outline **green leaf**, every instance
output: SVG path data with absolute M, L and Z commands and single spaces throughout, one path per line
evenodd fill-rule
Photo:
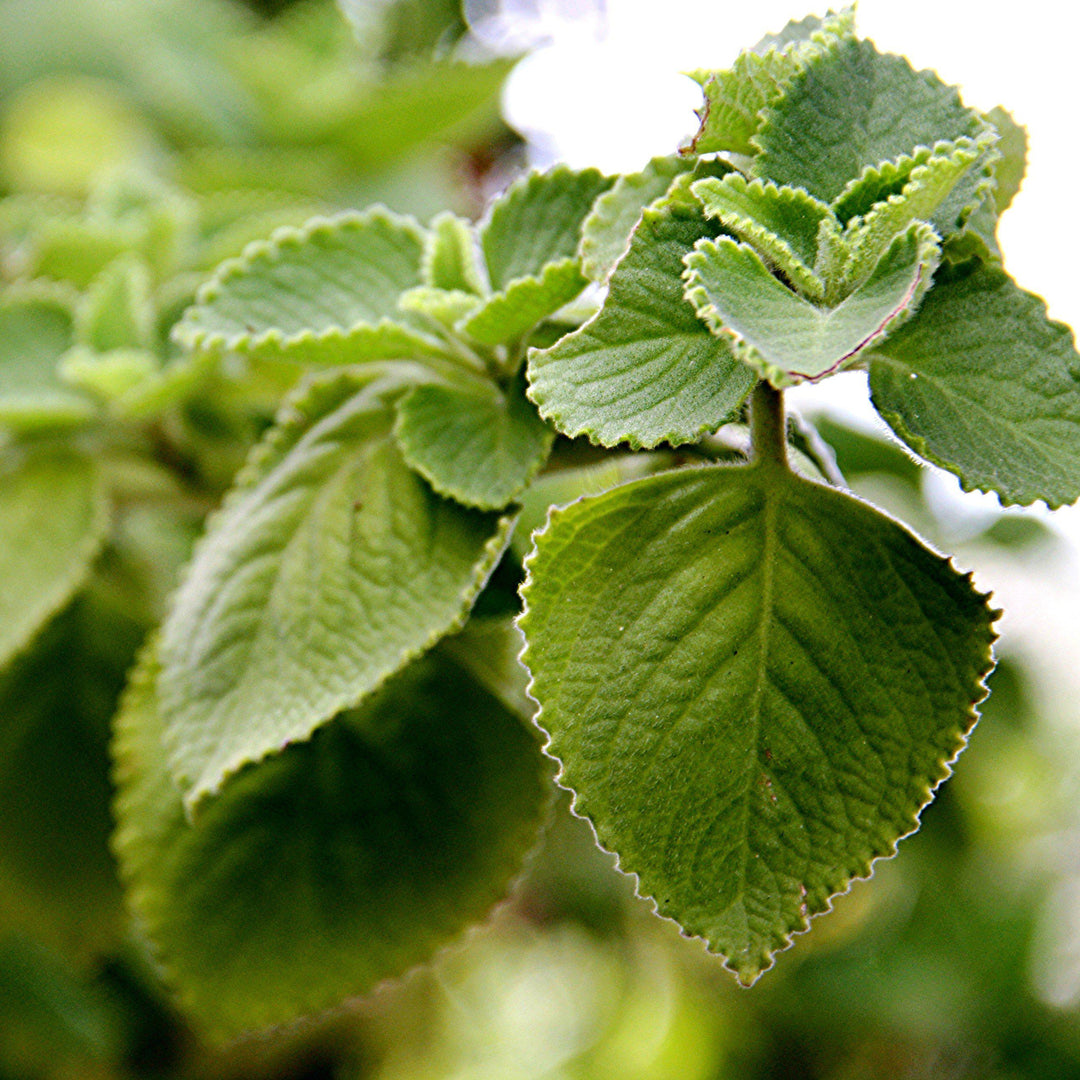
M 931 228 L 920 222 L 896 237 L 865 283 L 834 308 L 821 308 L 801 298 L 775 278 L 752 248 L 725 237 L 701 241 L 687 257 L 687 296 L 715 333 L 734 337 L 745 359 L 777 386 L 804 380 L 816 381 L 853 363 L 862 353 L 912 314 L 937 265 L 938 251 Z
M 445 212 L 432 219 L 422 258 L 422 276 L 426 285 L 443 290 L 481 295 L 487 290 L 478 261 L 478 252 L 472 229 L 467 221 L 449 212 Z
M 694 153 L 701 155 L 723 150 L 751 156 L 756 152 L 754 137 L 760 129 L 763 109 L 784 94 L 787 86 L 809 60 L 851 36 L 854 30 L 854 18 L 852 8 L 837 14 L 831 14 L 822 19 L 810 17 L 799 22 L 790 22 L 780 34 L 765 37 L 755 49 L 742 52 L 730 70 L 696 73 L 693 77 L 702 84 L 706 104 L 699 114 L 701 125 L 690 146 Z
M 834 217 L 830 208 L 798 188 L 782 187 L 756 180 L 749 184 L 741 174 L 732 173 L 722 179 L 708 178 L 693 183 L 691 190 L 701 202 L 707 216 L 716 219 L 735 236 L 747 243 L 784 273 L 792 285 L 812 299 L 819 300 L 824 297 L 825 285 L 812 269 L 817 261 L 819 233 L 823 222 Z
M 475 293 L 458 290 L 448 290 L 424 285 L 415 287 L 405 291 L 399 299 L 398 306 L 401 311 L 413 313 L 436 321 L 448 329 L 452 329 L 459 322 L 467 318 L 483 301 Z
M 593 442 L 609 447 L 625 441 L 635 448 L 691 442 L 730 419 L 744 402 L 755 380 L 752 372 L 735 357 L 728 343 L 710 334 L 684 299 L 681 279 L 682 259 L 699 237 L 716 235 L 717 228 L 696 209 L 674 205 L 662 210 L 647 209 L 632 237 L 630 247 L 612 275 L 605 305 L 593 319 L 549 349 L 531 351 L 528 366 L 531 398 L 538 404 L 542 416 L 571 438 L 586 433 Z
M 332 1006 L 424 961 L 502 898 L 534 841 L 549 798 L 550 778 L 533 733 L 492 695 L 437 653 L 409 666 L 359 709 L 340 715 L 310 738 L 237 775 L 191 824 L 161 749 L 166 732 L 155 694 L 156 665 L 151 652 L 136 671 L 116 726 L 117 851 L 131 906 L 147 930 L 180 1003 L 217 1038 L 280 1023 Z
M 543 320 L 576 297 L 589 282 L 582 274 L 576 257 L 548 263 L 537 276 L 515 279 L 503 290 L 487 298 L 478 308 L 463 319 L 458 328 L 479 342 L 491 345 L 514 342 Z
M 349 363 L 369 359 L 440 355 L 444 349 L 416 318 L 398 311 L 398 297 L 406 290 L 422 284 L 420 267 L 425 237 L 414 221 L 377 207 L 364 212 L 315 219 L 302 230 L 282 229 L 271 241 L 250 246 L 242 258 L 226 262 L 200 291 L 196 302 L 172 331 L 175 339 L 190 350 L 233 351 L 268 359 L 286 359 L 309 363 Z
M 398 402 L 394 432 L 406 464 L 421 474 L 437 492 L 462 504 L 486 510 L 504 508 L 520 493 L 546 460 L 554 435 L 524 395 L 522 385 L 516 384 L 503 391 L 487 380 L 478 379 L 452 384 L 429 383 L 412 388 Z
M 942 83 L 932 72 L 915 72 L 903 57 L 878 53 L 871 42 L 848 38 L 819 53 L 789 83 L 782 97 L 767 108 L 764 121 L 754 140 L 761 150 L 752 165 L 753 174 L 781 185 L 801 186 L 826 203 L 841 195 L 849 181 L 860 176 L 865 168 L 915 152 L 916 148 L 978 135 L 982 124 L 980 116 L 963 106 L 957 90 Z
M 1069 328 L 1047 318 L 1043 300 L 1022 290 L 999 268 L 982 266 L 938 280 L 929 292 L 917 317 L 873 351 L 869 359 L 872 401 L 892 428 L 918 455 L 957 474 L 965 488 L 995 491 L 1005 504 L 1028 504 L 1042 498 L 1053 508 L 1080 498 L 1080 361 Z
M 1026 170 L 1027 146 L 1027 132 L 1003 107 L 997 106 L 986 114 L 986 118 L 994 127 L 1001 138 L 997 146 L 1000 156 L 994 166 L 995 190 L 994 196 L 995 208 L 998 214 L 1004 213 L 1021 187 Z
M 0 471 L 0 577 L 5 583 L 0 595 L 0 668 L 4 667 L 81 588 L 105 540 L 109 524 L 109 507 L 99 470 L 92 460 L 72 454 L 39 454 Z
M 481 242 L 492 290 L 503 291 L 519 278 L 538 278 L 548 264 L 577 257 L 582 224 L 597 197 L 611 186 L 612 180 L 593 168 L 577 172 L 563 165 L 543 173 L 533 172 L 515 182 L 495 201 L 480 228 Z
M 45 628 L 33 646 L 0 674 L 0 926 L 28 933 L 82 965 L 117 947 L 124 922 L 120 892 L 108 844 L 112 828 L 107 744 L 109 724 L 141 631 L 121 612 L 102 609 L 82 598 Z
M 404 462 L 391 431 L 395 403 L 406 383 L 376 367 L 326 376 L 305 386 L 285 404 L 278 423 L 257 447 L 224 506 L 212 519 L 163 625 L 161 696 L 170 764 L 190 810 L 239 768 L 304 738 L 343 708 L 350 708 L 463 620 L 507 542 L 510 520 L 468 509 L 438 497 Z
M 521 625 L 528 643 L 523 658 L 533 675 L 530 692 L 542 705 L 537 722 L 551 735 L 547 750 L 562 763 L 560 782 L 576 793 L 575 809 L 593 822 L 600 844 L 614 852 L 660 911 L 721 954 L 742 982 L 751 984 L 810 919 L 918 826 L 918 814 L 964 744 L 990 667 L 993 614 L 971 583 L 889 518 L 850 496 L 769 467 L 711 466 L 656 475 L 553 512 L 529 562 Z
M 0 426 L 19 431 L 80 424 L 92 418 L 97 411 L 91 399 L 63 384 L 57 375 L 57 363 L 73 342 L 73 316 L 70 302 L 61 290 L 45 285 L 27 285 L 0 292 Z
M 847 222 L 843 239 L 851 251 L 841 286 L 842 294 L 866 280 L 884 252 L 896 236 L 918 221 L 932 221 L 979 157 L 980 148 L 974 141 L 964 139 L 955 144 L 939 144 L 925 162 L 912 168 L 902 189 L 896 194 L 874 204 L 864 216 L 856 217 Z
M 144 390 L 157 383 L 160 375 L 160 367 L 156 356 L 147 350 L 132 348 L 120 348 L 101 354 L 83 346 L 76 346 L 63 356 L 58 366 L 58 373 L 65 382 L 91 393 L 107 402 L 123 402 L 131 395 L 140 395 Z
M 122 257 L 105 269 L 91 285 L 76 311 L 76 329 L 79 343 L 101 353 L 117 349 L 151 349 L 156 343 L 156 314 L 152 300 L 150 275 L 145 265 L 135 258 Z
M 596 282 L 603 282 L 627 249 L 632 232 L 641 218 L 644 208 L 667 192 L 674 179 L 692 168 L 693 160 L 679 155 L 652 158 L 640 172 L 619 176 L 610 189 L 598 197 L 582 225 L 582 237 L 579 249 L 582 271 L 586 277 Z

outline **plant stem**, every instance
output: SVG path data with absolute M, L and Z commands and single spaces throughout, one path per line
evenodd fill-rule
M 750 405 L 752 460 L 757 465 L 782 469 L 786 469 L 788 464 L 785 415 L 782 392 L 762 379 L 753 390 Z

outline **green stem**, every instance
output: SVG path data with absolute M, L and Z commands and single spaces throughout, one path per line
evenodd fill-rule
M 762 379 L 753 390 L 750 405 L 752 460 L 757 465 L 784 469 L 788 467 L 787 445 L 783 393 Z

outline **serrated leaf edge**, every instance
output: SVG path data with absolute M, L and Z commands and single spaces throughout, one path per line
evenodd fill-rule
M 764 958 L 767 962 L 750 981 L 745 981 L 729 959 L 711 948 L 705 936 L 660 911 L 658 898 L 641 889 L 641 879 L 636 871 L 622 865 L 622 858 L 615 849 L 606 845 L 584 808 L 579 791 L 563 783 L 564 763 L 551 749 L 552 737 L 542 725 L 543 705 L 533 692 L 536 680 L 528 664 L 529 641 L 525 623 L 529 613 L 527 591 L 533 580 L 533 563 L 537 555 L 536 539 L 545 534 L 559 515 L 577 504 L 609 494 L 583 495 L 565 505 L 550 507 L 544 526 L 532 532 L 533 548 L 523 561 L 525 577 L 519 589 L 522 609 L 514 620 L 525 641 L 518 657 L 529 673 L 526 693 L 536 706 L 533 721 L 545 739 L 542 750 L 558 767 L 554 782 L 571 796 L 570 812 L 588 824 L 598 847 L 613 858 L 615 869 L 633 880 L 635 896 L 650 904 L 653 914 L 676 927 L 682 937 L 702 942 L 708 954 L 722 956 L 724 967 L 734 975 L 743 987 L 750 987 L 776 964 L 776 956 L 793 945 L 796 937 L 811 930 L 813 918 L 832 912 L 835 899 L 848 893 L 857 881 L 870 879 L 879 860 L 894 857 L 901 841 L 919 830 L 922 813 L 933 800 L 937 788 L 952 775 L 955 762 L 966 747 L 971 733 L 980 718 L 978 707 L 990 693 L 986 681 L 996 665 L 993 646 L 999 635 L 992 628 L 1005 612 L 988 606 L 993 591 L 981 592 L 975 587 L 973 570 L 964 573 L 956 568 L 952 558 L 944 556 L 896 517 L 845 489 L 842 494 L 887 519 L 902 529 L 931 554 L 968 582 L 974 594 L 983 600 L 987 609 L 988 638 L 985 647 L 985 672 L 977 678 L 966 714 L 970 721 L 966 729 L 957 729 L 959 745 L 954 754 L 941 762 L 939 776 L 925 786 L 925 799 L 910 820 L 911 828 L 897 837 L 885 850 L 860 863 L 858 870 L 850 875 L 844 887 L 831 893 L 821 911 L 802 913 L 799 920 L 775 936 Z M 755 466 L 742 464 L 691 465 L 687 468 L 746 469 Z M 801 476 L 800 481 L 829 489 L 826 484 Z

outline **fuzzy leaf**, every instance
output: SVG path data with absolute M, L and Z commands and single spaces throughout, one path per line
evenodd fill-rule
M 436 492 L 465 505 L 488 510 L 501 509 L 513 500 L 542 466 L 550 449 L 554 433 L 544 424 L 518 384 L 504 391 L 486 381 L 477 379 L 468 383 L 419 385 L 408 391 L 398 402 L 394 432 L 406 463 L 427 479 Z
M 854 26 L 853 12 L 849 9 L 837 15 L 832 13 L 824 19 L 811 17 L 798 22 L 791 21 L 780 34 L 766 36 L 755 49 L 742 52 L 730 70 L 697 73 L 694 77 L 702 83 L 706 104 L 699 115 L 702 124 L 691 144 L 691 150 L 700 155 L 724 150 L 751 156 L 756 150 L 753 139 L 760 128 L 762 110 L 785 93 L 785 88 L 811 58 L 851 36 Z
M 515 182 L 494 203 L 480 229 L 481 242 L 492 290 L 503 291 L 516 279 L 539 277 L 547 264 L 577 257 L 582 223 L 597 197 L 609 188 L 613 181 L 594 168 L 576 172 L 563 165 L 544 173 L 533 172 Z
M 457 328 L 483 344 L 492 345 L 515 342 L 534 326 L 575 298 L 588 282 L 581 272 L 576 257 L 548 263 L 537 276 L 519 278 L 511 282 L 505 289 L 487 298 L 478 308 L 463 319 Z
M 610 189 L 598 197 L 582 226 L 582 237 L 579 251 L 584 275 L 595 282 L 603 282 L 627 249 L 632 232 L 641 218 L 644 208 L 666 193 L 674 179 L 692 168 L 693 160 L 677 155 L 652 158 L 641 172 L 619 176 Z
M 348 363 L 369 359 L 439 355 L 443 348 L 418 319 L 397 309 L 399 294 L 422 283 L 420 267 L 425 237 L 413 221 L 377 207 L 363 213 L 347 213 L 331 219 L 316 218 L 301 230 L 282 229 L 269 241 L 250 246 L 240 259 L 227 261 L 200 291 L 196 301 L 173 330 L 174 338 L 188 349 L 204 351 L 228 350 L 271 359 L 286 359 L 309 363 Z
M 485 285 L 478 261 L 479 252 L 469 223 L 449 212 L 445 212 L 432 219 L 422 258 L 422 274 L 425 284 L 433 288 L 449 291 L 479 294 L 485 293 Z
M 462 621 L 506 544 L 509 521 L 443 500 L 404 463 L 390 429 L 403 382 L 374 368 L 316 380 L 287 402 L 279 421 L 259 445 L 222 510 L 212 520 L 163 623 L 161 696 L 170 764 L 190 810 L 237 769 L 304 738 L 342 709 L 352 706 Z
M 708 178 L 693 183 L 691 190 L 701 202 L 707 216 L 718 219 L 727 230 L 750 245 L 785 274 L 792 284 L 810 298 L 820 300 L 824 294 L 824 285 L 813 270 L 818 256 L 818 238 L 822 223 L 833 216 L 828 206 L 797 188 L 782 188 L 759 180 L 748 183 L 741 174 L 732 173 L 722 179 Z
M 548 751 L 562 763 L 560 782 L 576 793 L 575 809 L 592 820 L 601 844 L 614 852 L 661 912 L 719 952 L 744 983 L 751 983 L 817 912 L 917 826 L 919 813 L 963 746 L 991 666 L 992 614 L 972 584 L 893 521 L 850 496 L 771 468 L 712 466 L 657 475 L 553 512 L 527 565 L 524 660 L 534 676 L 529 692 L 542 704 L 538 722 L 550 735 Z
M 116 349 L 150 349 L 155 343 L 155 312 L 152 300 L 150 275 L 144 264 L 134 258 L 121 258 L 105 269 L 91 285 L 77 311 L 76 327 L 79 342 L 99 352 L 107 352 Z
M 502 898 L 536 836 L 551 784 L 535 738 L 518 717 L 454 665 L 435 653 L 408 667 L 360 708 L 340 715 L 306 741 L 238 774 L 191 824 L 162 752 L 166 734 L 155 691 L 156 665 L 151 653 L 135 673 L 116 727 L 117 831 L 114 844 L 130 899 L 184 1008 L 215 1037 L 226 1037 L 324 1010 L 424 961 Z
M 978 115 L 964 107 L 955 88 L 946 86 L 932 72 L 915 72 L 903 57 L 878 53 L 870 41 L 848 38 L 815 56 L 788 85 L 783 96 L 770 105 L 755 140 L 762 152 L 753 160 L 752 173 L 782 185 L 801 186 L 826 203 L 841 195 L 849 181 L 860 176 L 864 169 L 939 142 L 977 136 L 983 124 Z
M 709 333 L 682 297 L 682 259 L 698 237 L 718 232 L 696 209 L 673 205 L 661 210 L 646 209 L 628 250 L 612 275 L 605 305 L 588 323 L 547 350 L 532 350 L 529 361 L 530 397 L 538 404 L 542 416 L 571 438 L 586 433 L 592 441 L 609 447 L 625 441 L 634 447 L 652 447 L 665 441 L 675 444 L 693 441 L 733 417 L 755 383 L 753 373 L 734 356 L 729 345 Z
M 755 365 L 765 377 L 780 386 L 803 380 L 814 381 L 844 368 L 913 312 L 936 267 L 938 250 L 929 227 L 918 223 L 894 240 L 865 283 L 834 308 L 817 307 L 790 290 L 771 274 L 754 250 L 725 237 L 701 241 L 687 259 L 687 296 L 715 333 L 735 336 L 747 362 Z
M 873 402 L 894 431 L 919 455 L 957 474 L 965 488 L 995 491 L 1005 504 L 1029 504 L 1041 498 L 1052 508 L 1080 498 L 1080 362 L 1069 327 L 1047 319 L 1043 300 L 1018 288 L 1000 268 L 984 266 L 940 279 L 929 292 L 917 317 L 870 353 L 870 383 Z
M 91 459 L 63 453 L 31 457 L 18 466 L 0 471 L 0 573 L 5 584 L 0 594 L 0 668 L 4 667 L 73 596 L 83 584 L 109 530 L 109 509 L 100 472 Z
M 73 341 L 73 317 L 70 305 L 64 297 L 46 287 L 27 286 L 0 293 L 0 429 L 26 430 L 79 424 L 93 417 L 97 411 L 91 399 L 66 385 L 57 376 L 57 365 Z
M 994 166 L 995 189 L 994 198 L 996 213 L 1001 214 L 1006 210 L 1021 187 L 1025 175 L 1028 144 L 1026 129 L 1015 121 L 1005 109 L 999 105 L 986 114 L 986 118 L 998 132 L 1000 139 L 997 147 L 1000 155 Z

